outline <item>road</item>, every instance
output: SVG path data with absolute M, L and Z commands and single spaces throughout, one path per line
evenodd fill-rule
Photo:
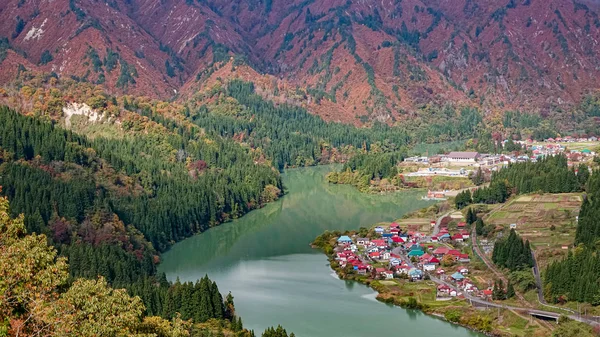
M 441 224 L 442 219 L 448 216 L 454 212 L 455 211 L 450 211 L 439 217 L 438 218 L 434 227 L 432 234 L 432 236 L 437 236 L 440 230 Z
M 491 271 L 495 274 L 497 278 L 501 279 L 505 283 L 503 284 L 508 284 L 508 281 L 504 275 L 504 274 L 497 270 L 496 266 L 491 262 L 478 245 L 477 240 L 476 226 L 472 226 L 471 241 L 473 250 L 482 260 Z M 532 305 L 518 292 L 515 292 L 516 295 L 523 305 L 530 306 Z
M 477 306 L 489 308 L 501 308 L 514 311 L 525 312 L 530 315 L 541 315 L 558 319 L 557 318 L 563 315 L 558 313 L 530 308 L 531 304 L 526 301 L 521 294 L 516 293 L 520 300 L 530 307 L 515 307 L 488 301 L 478 297 L 473 296 L 461 290 L 454 285 L 438 278 L 430 274 L 430 279 L 434 282 L 441 285 L 445 285 L 457 291 L 457 293 L 463 293 L 464 297 L 471 302 L 472 306 Z M 496 275 L 507 283 L 506 279 L 487 258 L 487 256 L 482 253 L 477 241 L 475 226 L 473 226 L 471 238 L 472 238 L 472 246 L 474 250 L 481 258 L 484 262 Z M 577 314 L 573 311 L 566 309 L 574 314 L 566 316 L 572 319 L 581 322 L 594 326 L 600 326 L 600 316 L 585 316 Z M 391 253 L 401 256 L 411 268 L 416 268 L 400 247 L 395 247 Z M 438 218 L 433 235 L 436 235 L 439 230 L 441 219 L 453 212 L 452 210 Z M 538 283 L 541 286 L 541 280 L 539 280 L 539 273 L 534 272 Z M 534 256 L 534 267 L 537 271 L 537 264 Z M 543 298 L 543 292 L 540 297 Z
M 473 296 L 463 291 L 463 296 L 475 306 L 484 306 L 487 308 L 501 308 L 514 311 L 525 312 L 530 315 L 540 315 L 557 318 L 563 315 L 558 313 L 528 308 L 511 306 L 492 302 Z M 567 317 L 577 321 L 592 325 L 593 326 L 600 325 L 600 317 L 590 316 L 583 316 L 574 314 Z M 430 279 L 436 283 L 445 285 L 457 291 L 457 293 L 462 292 L 462 291 L 452 284 L 430 275 Z
M 533 265 L 532 270 L 535 277 L 537 290 L 538 294 L 538 301 L 543 304 L 547 306 L 547 303 L 543 295 L 543 288 L 540 275 L 539 270 L 534 252 L 535 251 L 531 250 L 531 253 L 533 261 Z

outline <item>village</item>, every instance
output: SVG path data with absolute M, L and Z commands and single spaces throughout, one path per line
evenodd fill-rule
M 475 187 L 469 184 L 469 179 L 479 171 L 488 178 L 494 172 L 511 164 L 526 162 L 535 162 L 546 157 L 560 155 L 565 155 L 571 168 L 583 163 L 588 164 L 597 156 L 596 150 L 600 144 L 596 137 L 584 138 L 575 138 L 568 136 L 564 138 L 548 138 L 542 142 L 535 142 L 531 140 L 521 141 L 514 141 L 522 150 L 499 154 L 483 154 L 476 152 L 467 152 L 453 151 L 448 153 L 429 156 L 418 156 L 406 158 L 400 164 L 402 180 L 408 185 L 412 184 L 421 187 L 426 186 L 430 189 L 422 199 L 427 200 L 442 201 L 454 196 L 461 190 Z M 420 179 L 425 179 L 425 184 L 415 184 Z M 506 144 L 509 140 L 504 140 L 502 144 Z
M 547 156 L 562 154 L 566 155 L 571 165 L 591 160 L 597 154 L 593 151 L 600 143 L 596 137 L 584 138 L 574 138 L 567 136 L 563 138 L 550 138 L 540 142 L 535 142 L 530 139 L 523 141 L 512 141 L 521 149 L 517 151 L 507 151 L 501 154 L 484 154 L 476 152 L 467 152 L 453 151 L 446 154 L 440 154 L 428 156 L 415 156 L 404 159 L 404 165 L 414 165 L 427 166 L 429 167 L 406 175 L 408 176 L 416 176 L 439 175 L 454 177 L 468 177 L 470 170 L 478 168 L 488 168 L 496 170 L 500 167 L 513 163 L 530 161 L 534 162 Z M 508 140 L 502 142 L 505 149 Z
M 337 238 L 337 244 L 334 250 L 334 257 L 341 269 L 350 270 L 360 275 L 382 280 L 403 279 L 409 282 L 419 282 L 425 280 L 432 280 L 438 284 L 436 296 L 436 300 L 446 300 L 454 298 L 465 298 L 465 294 L 487 300 L 491 299 L 492 291 L 491 287 L 480 288 L 469 278 L 471 257 L 468 253 L 470 249 L 467 244 L 470 238 L 470 233 L 465 222 L 458 222 L 455 229 L 450 231 L 447 223 L 439 223 L 432 221 L 430 225 L 435 235 L 427 235 L 418 231 L 403 229 L 396 221 L 388 226 L 380 225 L 373 229 L 371 238 L 343 235 Z

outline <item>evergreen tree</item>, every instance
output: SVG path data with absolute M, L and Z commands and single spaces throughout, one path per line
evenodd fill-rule
M 466 217 L 466 222 L 471 225 L 471 224 L 475 223 L 478 219 L 478 218 L 475 212 L 472 207 L 470 207 L 467 212 Z
M 509 299 L 514 297 L 515 295 L 515 291 L 512 282 L 509 280 L 508 282 L 506 294 L 506 298 Z

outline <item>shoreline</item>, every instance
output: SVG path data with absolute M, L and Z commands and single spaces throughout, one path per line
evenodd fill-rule
M 347 277 L 342 268 L 337 263 L 334 257 L 334 253 L 328 254 L 327 250 L 333 252 L 333 245 L 320 246 L 313 241 L 310 245 L 311 248 L 320 250 L 327 258 L 328 262 L 328 266 L 335 274 L 340 281 L 350 281 L 362 284 L 373 290 L 376 294 L 375 299 L 382 304 L 392 305 L 407 310 L 417 310 L 424 314 L 440 319 L 453 325 L 462 327 L 474 332 L 487 336 L 494 337 L 509 336 L 493 330 L 491 331 L 483 331 L 467 324 L 451 321 L 446 318 L 443 313 L 435 311 L 435 309 L 429 307 L 425 304 L 420 302 L 415 298 L 416 302 L 409 302 L 402 300 L 396 300 L 393 296 L 385 298 L 381 288 L 385 286 L 378 287 L 376 284 L 380 280 L 374 280 L 367 277 Z M 479 310 L 468 303 L 467 308 L 477 310 Z M 352 232 L 346 232 L 349 236 Z

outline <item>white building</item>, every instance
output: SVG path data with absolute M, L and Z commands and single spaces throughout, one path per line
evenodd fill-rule
M 478 152 L 450 152 L 446 157 L 449 162 L 466 163 L 475 163 L 480 156 Z

